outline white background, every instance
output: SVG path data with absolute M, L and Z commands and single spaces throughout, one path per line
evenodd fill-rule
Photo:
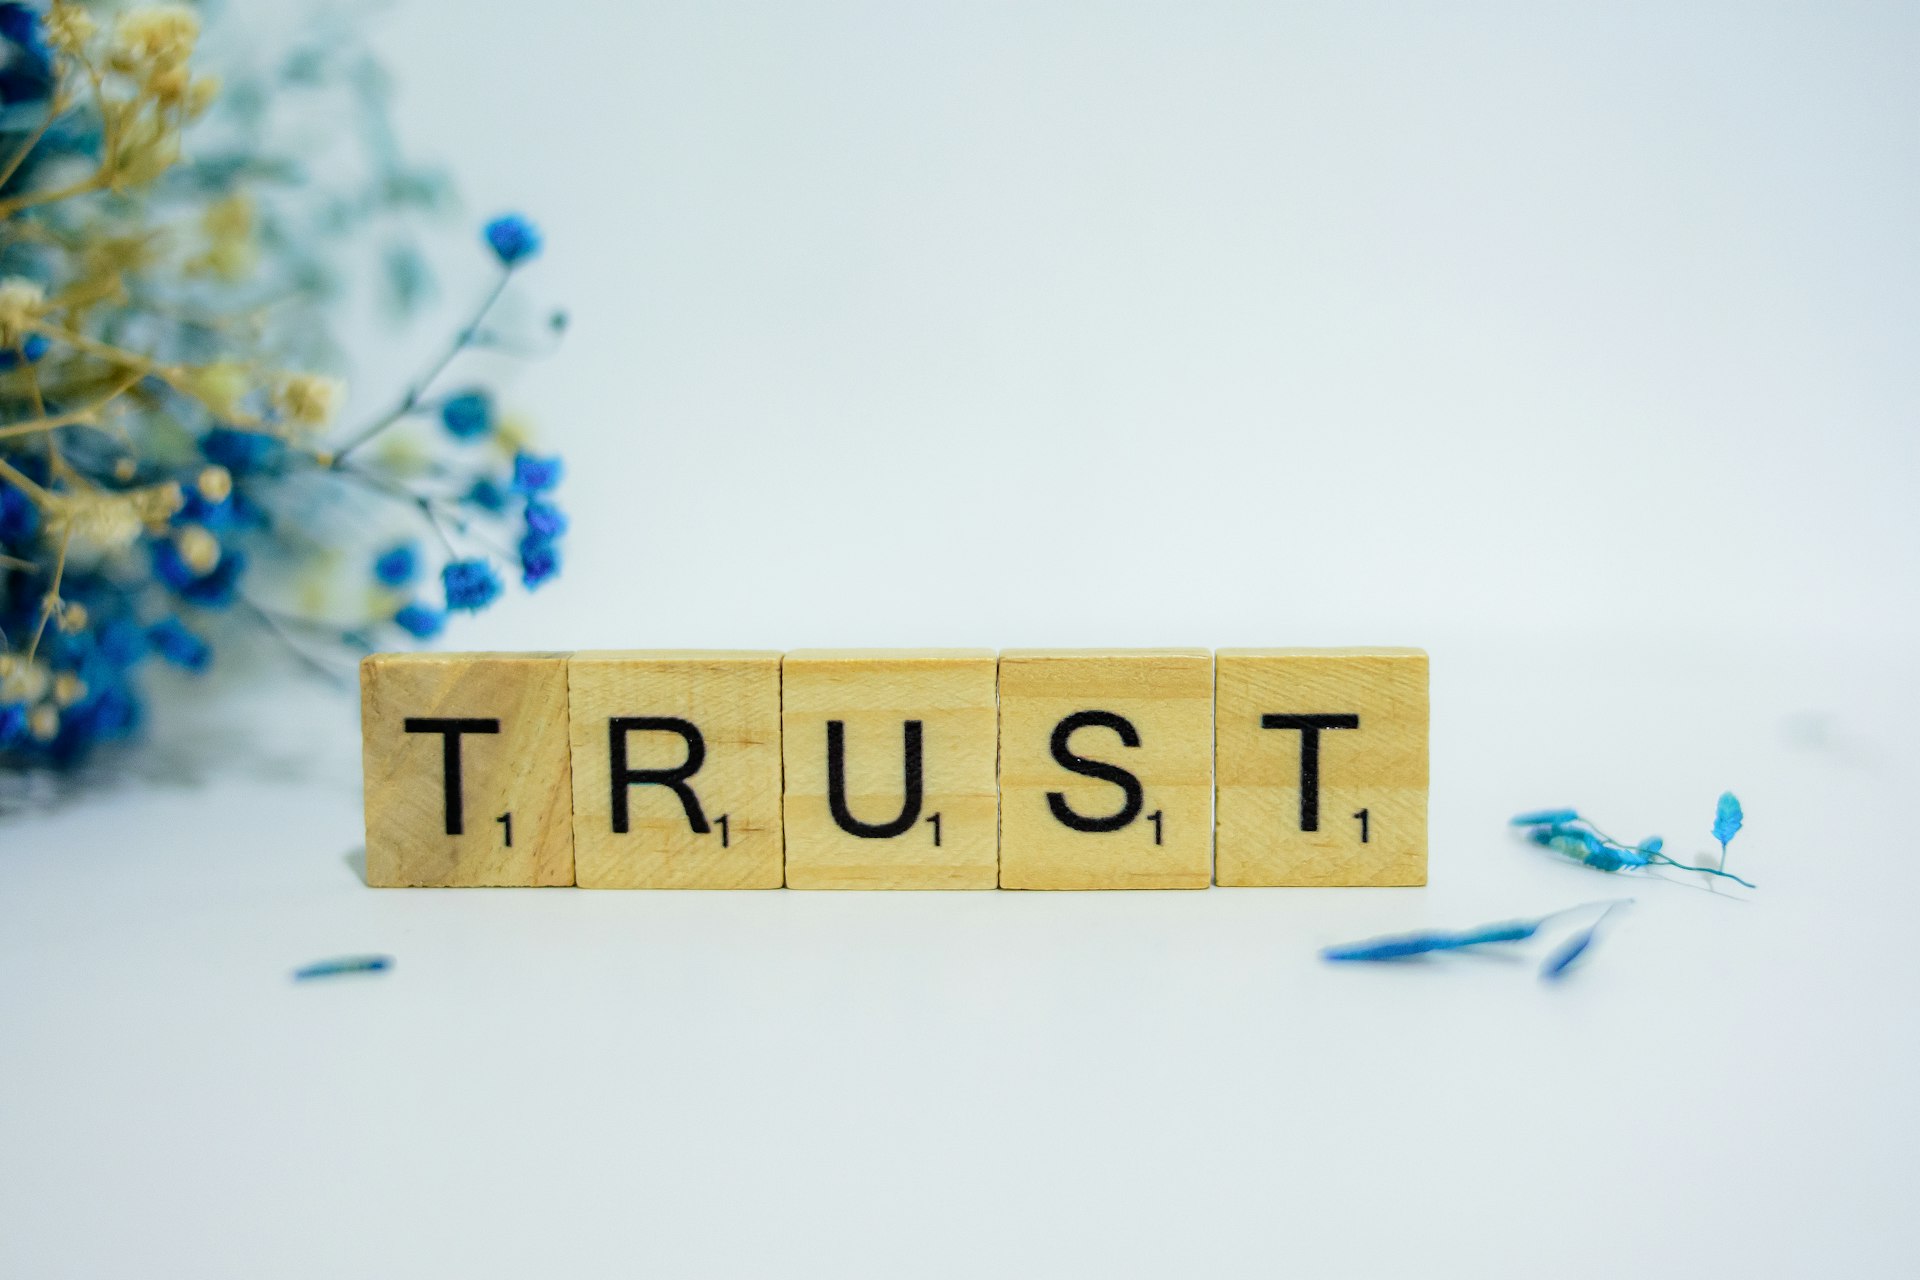
M 517 5 L 416 1 L 382 25 L 408 137 L 461 172 L 477 212 L 524 207 L 550 242 L 524 287 L 574 314 L 566 349 L 511 385 L 572 468 L 563 495 L 577 522 L 566 579 L 457 631 L 459 647 L 1416 643 L 1434 653 L 1432 885 L 1428 890 L 1083 894 L 371 893 L 358 880 L 357 748 L 351 707 L 299 689 L 263 705 L 196 709 L 112 797 L 0 825 L 0 1274 L 11 1276 L 1046 1275 L 1908 1275 L 1919 1269 L 1915 870 L 1906 810 L 1917 779 L 1915 338 L 1920 338 L 1920 17 L 1901 5 Z M 1567 984 L 1543 987 L 1531 958 L 1335 971 L 1314 949 L 1376 932 L 1528 915 L 1627 892 L 1639 899 Z M 1726 786 L 1751 814 L 1731 858 L 1757 894 L 1608 879 L 1511 842 L 1508 813 L 1561 802 L 1694 855 Z M 398 958 L 384 978 L 294 987 L 295 964 L 364 949 Z

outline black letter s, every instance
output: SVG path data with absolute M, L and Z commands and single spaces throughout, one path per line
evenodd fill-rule
M 1087 818 L 1069 808 L 1063 793 L 1050 791 L 1047 796 L 1049 807 L 1056 820 L 1074 830 L 1093 833 L 1118 831 L 1137 819 L 1144 803 L 1144 791 L 1137 777 L 1125 768 L 1080 756 L 1071 750 L 1069 740 L 1076 730 L 1086 727 L 1104 727 L 1115 731 L 1126 748 L 1139 748 L 1141 738 L 1132 723 L 1118 714 L 1102 711 L 1080 711 L 1067 716 L 1056 725 L 1051 738 L 1051 753 L 1056 762 L 1069 771 L 1111 783 L 1121 788 L 1125 798 L 1119 811 L 1107 817 Z

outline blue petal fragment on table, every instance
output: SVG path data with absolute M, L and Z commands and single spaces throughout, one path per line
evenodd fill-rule
M 394 961 L 390 956 L 376 954 L 339 957 L 314 962 L 295 970 L 293 975 L 294 981 L 305 981 L 351 974 L 376 973 L 387 971 L 393 967 Z

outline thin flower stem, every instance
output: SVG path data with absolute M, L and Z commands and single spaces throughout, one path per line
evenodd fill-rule
M 103 431 L 110 430 L 94 420 L 95 416 L 137 383 L 144 374 L 138 372 L 118 385 L 109 393 L 88 405 L 58 414 L 45 416 L 0 428 L 0 439 L 28 436 L 70 425 L 90 426 Z M 37 378 L 34 384 L 37 399 Z
M 421 403 L 433 384 L 460 353 L 472 344 L 482 322 L 503 294 L 513 275 L 513 266 L 506 265 L 466 326 L 461 329 L 435 363 L 430 366 L 423 376 L 413 383 L 394 407 L 356 434 L 334 453 L 332 466 L 341 468 L 348 456 L 413 412 Z
M 0 188 L 10 181 L 47 132 L 54 120 L 64 113 L 71 104 L 63 86 L 55 95 L 46 115 L 25 141 L 16 153 L 0 172 Z
M 63 580 L 67 555 L 73 532 L 70 524 L 63 534 L 51 584 L 42 604 L 40 616 L 25 656 L 28 661 L 32 660 L 49 621 L 60 605 L 60 591 Z
M 26 492 L 29 498 L 39 504 L 43 504 L 49 495 L 49 491 L 3 460 L 0 460 L 0 478 L 5 478 L 12 484 Z
M 296 660 L 329 683 L 337 684 L 345 680 L 343 673 L 326 665 L 294 640 L 281 620 L 272 613 L 243 596 L 238 601 L 262 627 L 294 656 Z

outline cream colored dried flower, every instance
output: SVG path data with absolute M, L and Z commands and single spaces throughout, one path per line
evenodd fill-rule
M 50 8 L 43 23 L 48 43 L 56 50 L 71 55 L 80 53 L 96 34 L 98 27 L 93 18 L 79 5 L 68 3 L 55 3 Z
M 29 728 L 34 737 L 43 742 L 50 741 L 58 734 L 59 718 L 57 709 L 51 704 L 43 703 L 30 713 L 28 722 Z
M 255 215 L 253 201 L 242 192 L 211 203 L 202 215 L 201 225 L 207 241 L 206 250 L 188 262 L 188 270 L 207 272 L 225 280 L 239 280 L 251 271 L 257 257 L 257 246 L 254 236 Z
M 43 316 L 47 308 L 44 288 L 36 282 L 20 277 L 9 277 L 0 281 L 0 348 L 11 350 L 20 346 L 31 331 L 31 326 Z
M 61 672 L 54 678 L 52 693 L 54 702 L 61 707 L 70 706 L 84 698 L 89 690 L 86 682 L 71 672 Z
M 113 186 L 117 189 L 141 186 L 154 180 L 179 161 L 181 153 L 180 136 L 167 119 L 157 116 L 137 115 L 118 135 L 119 142 L 112 159 Z
M 220 361 L 186 370 L 181 376 L 185 389 L 201 401 L 215 417 L 231 421 L 242 418 L 240 405 L 251 389 L 246 367 L 236 362 Z
M 118 70 L 129 71 L 142 67 L 166 70 L 190 59 L 200 31 L 199 17 L 191 8 L 176 4 L 155 4 L 134 9 L 121 16 L 115 26 L 113 64 Z
M 86 629 L 91 615 L 84 605 L 76 601 L 64 602 L 56 618 L 56 623 L 62 632 L 68 634 L 76 634 Z
M 57 542 L 63 542 L 82 554 L 104 554 L 125 550 L 137 540 L 146 525 L 132 495 L 92 492 L 52 492 L 43 500 L 47 532 Z
M 81 557 L 105 555 L 123 551 L 133 544 L 145 528 L 160 528 L 181 506 L 182 497 L 178 484 L 168 483 L 116 493 L 93 491 L 56 491 L 45 495 L 43 508 L 48 533 L 54 542 L 67 544 L 71 552 Z
M 196 478 L 195 487 L 201 497 L 212 504 L 224 501 L 232 492 L 232 475 L 225 467 L 214 465 L 203 469 Z
M 126 495 L 134 504 L 136 512 L 144 524 L 157 529 L 179 511 L 184 502 L 184 496 L 177 482 L 170 481 L 140 489 L 127 491 Z
M 218 76 L 204 75 L 194 78 L 185 95 L 185 110 L 189 119 L 197 119 L 209 109 L 219 94 L 222 84 Z
M 338 380 L 310 374 L 294 374 L 284 377 L 275 392 L 275 404 L 288 423 L 297 428 L 310 429 L 324 425 L 331 419 L 343 392 L 343 386 Z
M 35 702 L 45 695 L 51 683 L 51 675 L 44 663 L 9 654 L 0 654 L 0 702 L 16 703 Z
M 212 571 L 220 561 L 222 550 L 217 538 L 204 527 L 197 525 L 186 525 L 175 533 L 174 542 L 183 562 L 198 576 L 204 576 Z

